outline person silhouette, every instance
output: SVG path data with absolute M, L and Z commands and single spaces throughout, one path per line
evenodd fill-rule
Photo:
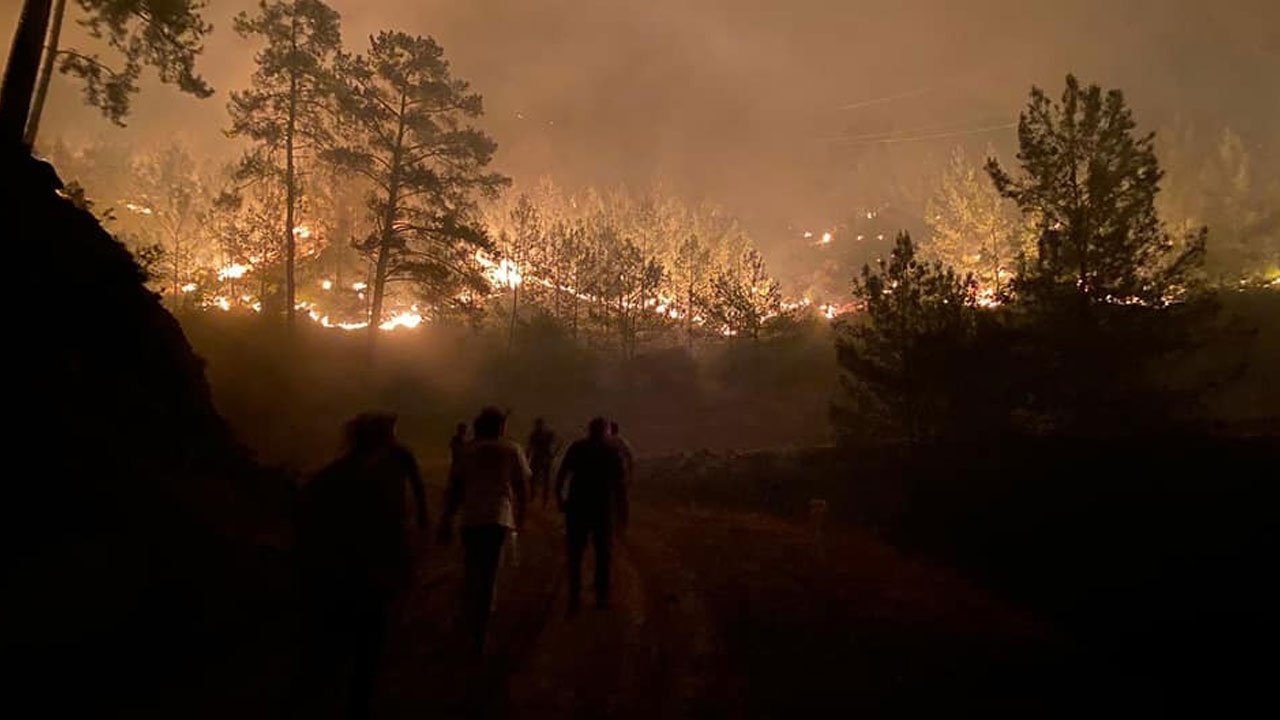
M 556 435 L 549 428 L 543 418 L 535 418 L 534 427 L 529 437 L 527 446 L 529 460 L 532 472 L 531 483 L 531 499 L 536 502 L 541 496 L 541 504 L 544 508 L 550 500 L 551 470 L 554 459 Z
M 450 439 L 449 446 L 451 463 L 456 463 L 459 455 L 468 442 L 467 433 L 467 424 L 463 422 L 459 422 L 455 427 L 455 433 Z
M 625 523 L 627 502 L 624 459 L 617 444 L 609 437 L 606 419 L 597 417 L 588 423 L 587 436 L 574 442 L 566 452 L 557 475 L 556 494 L 565 517 L 568 556 L 569 614 L 574 615 L 579 611 L 581 600 L 581 568 L 588 542 L 592 545 L 595 555 L 594 589 L 597 607 L 606 608 L 609 603 L 612 543 L 617 519 Z
M 348 698 L 348 716 L 356 719 L 369 716 L 394 600 L 408 585 L 412 562 L 409 515 L 421 533 L 427 530 L 426 493 L 414 455 L 395 438 L 396 416 L 386 413 L 363 413 L 346 423 L 346 452 L 323 469 L 303 488 L 298 547 L 312 613 L 310 663 L 313 682 L 329 683 L 345 664 L 351 667 Z M 412 509 L 406 507 L 406 487 L 414 497 Z
M 624 480 L 629 486 L 633 480 L 634 472 L 634 451 L 632 446 L 626 438 L 621 435 L 618 421 L 610 421 L 610 436 L 612 440 L 617 446 L 622 456 L 624 467 Z

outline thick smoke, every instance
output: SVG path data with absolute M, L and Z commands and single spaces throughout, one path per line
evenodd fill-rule
M 1211 134 L 1228 125 L 1245 136 L 1258 154 L 1275 153 L 1275 120 L 1280 111 L 1274 80 L 1280 69 L 1280 5 L 1266 0 L 1085 0 L 1073 2 L 910 0 L 892 3 L 833 0 L 652 0 L 648 2 L 557 0 L 536 3 L 336 0 L 348 47 L 359 49 L 368 34 L 387 27 L 434 35 L 459 73 L 486 97 L 486 123 L 500 143 L 498 167 L 521 183 L 549 174 L 565 184 L 643 185 L 658 177 L 692 198 L 718 202 L 743 219 L 772 258 L 785 264 L 792 240 L 802 230 L 841 222 L 852 212 L 887 202 L 915 204 L 954 144 L 1009 153 L 1014 139 L 1011 127 L 1032 83 L 1057 91 L 1066 72 L 1126 91 L 1142 125 L 1157 130 L 1179 122 L 1197 124 Z M 224 138 L 226 91 L 243 86 L 253 61 L 229 21 L 249 0 L 226 0 L 207 11 L 215 27 L 201 66 L 220 94 L 201 102 L 147 82 L 126 130 L 117 130 L 82 107 L 71 82 L 56 83 L 46 125 L 48 135 L 115 135 L 143 144 L 175 135 L 212 154 L 234 156 L 236 146 Z M 4 0 L 0 31 L 8 38 L 20 1 Z M 70 41 L 83 34 L 69 27 Z

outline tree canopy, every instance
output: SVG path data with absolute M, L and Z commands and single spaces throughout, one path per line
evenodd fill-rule
M 1070 74 L 1060 101 L 1053 101 L 1041 88 L 1033 88 L 1027 109 L 1021 113 L 1018 130 L 1019 146 L 1017 175 L 1010 173 L 995 159 L 988 160 L 987 169 L 999 192 L 1014 201 L 1035 224 L 1039 236 L 1036 261 L 1023 271 L 1020 286 L 1027 292 L 1074 295 L 1090 303 L 1115 302 L 1162 303 L 1190 281 L 1204 254 L 1205 232 L 1180 242 L 1171 237 L 1158 217 L 1155 201 L 1163 176 L 1154 150 L 1154 133 L 1140 134 L 1120 90 L 1103 91 L 1097 84 L 1084 87 Z
M 493 139 L 470 123 L 483 114 L 482 99 L 465 81 L 454 77 L 440 47 L 432 38 L 385 31 L 373 37 L 367 56 L 342 56 L 338 72 L 347 84 L 342 97 L 344 116 L 342 137 L 325 157 L 372 184 L 367 206 L 376 229 L 360 246 L 375 262 L 369 323 L 375 328 L 380 321 L 388 282 L 410 281 L 424 298 L 441 305 L 469 292 L 482 293 L 488 286 L 474 257 L 477 250 L 494 249 L 478 215 L 477 200 L 493 196 L 510 181 L 487 168 L 497 147 Z

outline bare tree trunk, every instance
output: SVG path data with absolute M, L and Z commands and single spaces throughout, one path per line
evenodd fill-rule
M 378 331 L 383 307 L 390 257 L 390 246 L 394 236 L 400 179 L 399 175 L 405 131 L 404 114 L 408 100 L 403 95 L 400 100 L 400 109 L 397 133 L 389 181 L 387 205 L 382 222 L 379 240 L 379 249 L 374 273 L 369 321 L 369 335 L 371 348 Z
M 383 308 L 387 273 L 389 261 L 390 231 L 384 230 L 382 242 L 380 244 L 374 274 L 373 290 L 370 311 L 369 327 L 371 336 L 375 335 L 378 329 Z
M 694 293 L 694 271 L 692 257 L 692 252 L 688 269 L 688 281 L 685 311 L 685 325 L 686 345 L 689 352 L 692 352 L 693 344 L 693 315 Z
M 171 241 L 173 245 L 172 278 L 172 283 L 171 292 L 173 305 L 175 309 L 179 307 L 180 303 L 180 251 L 179 240 L 176 234 L 171 234 Z
M 579 315 L 579 296 L 577 288 L 579 279 L 577 273 L 574 273 L 574 278 L 573 297 L 571 305 L 572 311 L 572 335 L 574 340 L 577 341 L 579 337 L 579 325 L 578 321 Z
M 294 326 L 296 298 L 295 275 L 296 241 L 294 230 L 296 221 L 295 212 L 297 193 L 295 170 L 294 145 L 297 115 L 297 93 L 298 95 L 296 62 L 297 48 L 297 16 L 295 11 L 291 17 L 291 36 L 290 79 L 286 129 L 285 134 L 286 170 L 286 197 L 285 260 L 286 324 L 291 330 Z
M 512 293 L 511 316 L 509 325 L 508 346 L 507 350 L 509 355 L 513 347 L 514 337 L 517 321 L 519 288 L 518 284 L 511 283 L 512 289 Z
M 44 41 L 48 30 L 52 0 L 26 0 L 18 22 L 6 67 L 3 83 L 0 87 L 0 145 L 6 148 L 22 146 L 39 69 Z
M 66 0 L 55 0 L 52 19 L 48 33 L 48 40 L 44 53 L 34 100 L 27 122 L 24 141 L 29 147 L 34 147 L 38 134 L 43 109 L 54 70 L 54 63 L 59 49 L 60 33 L 65 13 Z
M 624 358 L 628 357 L 627 350 L 627 315 L 625 307 L 625 296 L 624 291 L 620 288 L 618 300 L 618 327 L 621 353 Z

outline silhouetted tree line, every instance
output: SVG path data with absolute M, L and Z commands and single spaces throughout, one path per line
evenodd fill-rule
M 988 197 L 980 206 L 988 219 L 1005 213 L 991 198 L 992 191 L 1015 206 L 1022 218 L 978 223 L 986 230 L 975 241 L 981 263 L 963 274 L 938 259 L 924 260 L 909 235 L 900 235 L 890 257 L 864 269 L 854 283 L 854 296 L 864 311 L 843 325 L 837 343 L 844 392 L 832 410 L 835 423 L 845 439 L 896 437 L 919 442 L 1017 432 L 1083 434 L 1130 434 L 1194 418 L 1196 380 L 1178 382 L 1169 371 L 1177 354 L 1207 339 L 1213 307 L 1202 281 L 1207 229 L 1173 235 L 1159 219 L 1155 206 L 1162 174 L 1154 150 L 1154 135 L 1139 133 L 1121 92 L 1082 86 L 1071 75 L 1057 103 L 1036 87 L 1020 120 L 1018 166 L 1010 171 L 993 159 L 986 164 L 991 189 L 981 189 L 970 174 L 957 177 Z M 995 295 L 979 292 L 980 276 L 990 283 L 1005 264 L 1015 268 Z M 1019 227 L 1033 229 L 1034 247 L 1021 248 Z M 947 257 L 952 236 L 943 232 L 937 256 Z

